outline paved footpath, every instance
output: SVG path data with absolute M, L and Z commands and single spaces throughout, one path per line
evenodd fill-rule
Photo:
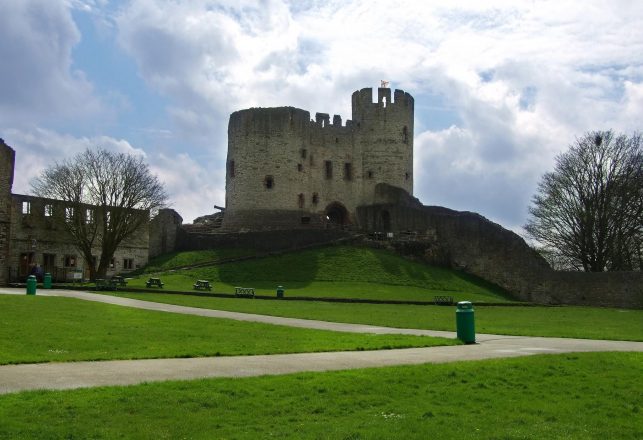
M 0 366 L 0 394 L 35 389 L 65 389 L 111 385 L 128 385 L 151 381 L 195 379 L 209 377 L 242 377 L 314 371 L 328 371 L 361 368 L 513 357 L 547 353 L 602 351 L 634 351 L 643 352 L 643 342 L 614 341 L 477 334 L 477 344 L 456 346 L 385 350 L 317 353 L 172 359 L 126 360 L 109 361 L 29 364 Z M 454 332 L 393 328 L 279 317 L 186 307 L 77 291 L 55 290 L 48 291 L 38 290 L 37 295 L 61 296 L 150 310 L 266 323 L 271 324 L 336 331 L 382 334 L 403 334 L 436 336 L 454 338 Z M 0 288 L 0 294 L 25 294 L 24 289 Z

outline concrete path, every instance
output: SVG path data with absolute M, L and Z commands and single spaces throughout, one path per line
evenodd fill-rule
M 65 389 L 109 385 L 128 385 L 151 381 L 195 379 L 209 377 L 241 377 L 292 373 L 308 371 L 326 371 L 374 367 L 513 357 L 547 353 L 599 351 L 634 351 L 643 352 L 643 343 L 638 342 L 507 336 L 483 334 L 478 336 L 476 345 L 351 352 L 309 353 L 274 355 L 119 361 L 32 364 L 0 366 L 0 394 L 37 389 Z M 329 330 L 374 333 L 393 333 L 455 337 L 454 332 L 402 329 L 328 322 L 209 310 L 141 301 L 82 292 L 54 290 L 45 294 L 71 297 L 145 309 L 268 323 Z M 17 289 L 0 289 L 0 293 L 25 294 Z

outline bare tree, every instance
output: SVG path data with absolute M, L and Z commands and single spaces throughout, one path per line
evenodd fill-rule
M 43 171 L 42 175 L 31 182 L 32 192 L 39 196 L 65 201 L 65 228 L 74 239 L 76 247 L 82 254 L 90 272 L 90 278 L 103 277 L 116 250 L 123 241 L 131 236 L 149 221 L 150 213 L 164 206 L 167 196 L 163 186 L 151 172 L 141 157 L 112 152 L 102 149 L 92 150 L 88 149 L 72 158 L 58 163 Z M 100 247 L 100 258 L 98 266 L 92 253 L 96 247 Z
M 528 235 L 539 243 L 555 266 L 595 272 L 610 270 L 640 270 L 643 266 L 643 148 L 641 133 L 636 133 L 631 136 L 616 135 L 611 131 L 598 131 L 587 133 L 570 146 L 569 150 L 557 157 L 554 171 L 545 174 L 539 184 L 537 194 L 533 197 L 529 220 L 525 226 Z

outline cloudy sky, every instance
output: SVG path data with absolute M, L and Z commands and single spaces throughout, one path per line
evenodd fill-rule
M 643 128 L 643 4 L 640 0 L 552 1 L 485 0 L 455 1 L 211 0 L 3 0 L 0 24 L 0 136 L 18 152 L 14 193 L 30 193 L 29 181 L 47 165 L 88 148 L 101 147 L 143 155 L 171 194 L 171 204 L 188 222 L 224 203 L 227 116 L 233 111 L 247 107 L 292 105 L 310 111 L 350 116 L 350 95 L 359 88 L 376 87 L 383 78 L 415 96 L 415 195 L 424 203 L 477 212 L 519 232 L 540 175 L 552 168 L 554 157 L 587 130 L 608 129 L 630 133 Z

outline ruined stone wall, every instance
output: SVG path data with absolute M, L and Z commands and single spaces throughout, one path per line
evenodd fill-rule
M 177 237 L 177 251 L 200 250 L 215 249 L 219 247 L 232 247 L 251 249 L 261 253 L 268 253 L 299 249 L 318 245 L 327 244 L 338 240 L 349 239 L 352 235 L 344 231 L 332 229 L 326 230 L 297 229 L 293 230 L 255 231 L 256 232 L 238 233 L 203 234 L 185 232 L 182 228 Z
M 371 89 L 364 89 L 353 94 L 353 119 L 343 124 L 340 116 L 335 115 L 331 123 L 329 114 L 317 113 L 313 122 L 309 112 L 291 107 L 246 109 L 233 113 L 229 120 L 226 184 L 226 208 L 223 226 L 225 230 L 290 229 L 300 227 L 324 228 L 329 211 L 338 208 L 343 214 L 340 224 L 355 224 L 357 206 L 373 202 L 375 185 L 384 181 L 413 193 L 413 97 L 397 89 L 392 102 L 390 89 L 379 89 L 377 102 L 373 102 Z
M 11 191 L 13 182 L 15 158 L 15 151 L 6 144 L 4 140 L 0 139 L 0 285 L 7 285 L 9 273 L 8 263 L 10 252 L 10 236 L 11 214 Z
M 68 279 L 75 270 L 82 270 L 85 278 L 89 275 L 82 255 L 74 245 L 75 240 L 65 230 L 65 203 L 61 201 L 25 195 L 13 194 L 11 198 L 11 251 L 8 265 L 12 281 L 23 280 L 33 263 L 38 264 L 58 279 Z M 122 242 L 114 254 L 114 265 L 108 269 L 107 275 L 130 271 L 145 265 L 148 260 L 149 236 L 149 227 L 146 222 L 137 233 Z M 95 246 L 94 255 L 100 259 L 100 246 Z M 125 259 L 131 260 L 132 268 L 125 268 Z
M 578 273 L 553 271 L 544 259 L 518 235 L 476 213 L 456 211 L 441 207 L 422 206 L 418 201 L 394 188 L 380 189 L 380 199 L 389 198 L 388 202 L 358 208 L 359 223 L 368 231 L 385 231 L 384 223 L 388 223 L 388 230 L 393 232 L 394 240 L 413 240 L 413 246 L 399 246 L 400 249 L 433 264 L 445 264 L 483 278 L 505 289 L 517 298 L 525 301 L 547 304 L 569 304 L 620 307 L 643 308 L 643 272 Z
M 174 209 L 160 209 L 156 216 L 150 221 L 149 238 L 149 258 L 175 251 L 176 247 L 177 235 L 181 227 L 183 219 Z
M 631 308 L 643 309 L 643 272 L 602 272 L 598 273 L 551 271 L 544 274 L 544 282 L 541 287 L 534 290 L 534 296 L 540 302 L 555 304 L 563 304 Z

